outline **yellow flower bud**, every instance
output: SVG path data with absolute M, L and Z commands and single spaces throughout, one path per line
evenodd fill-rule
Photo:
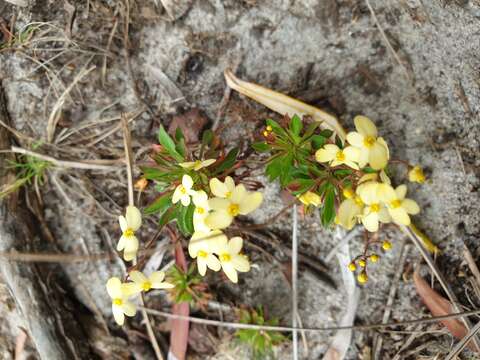
M 263 132 L 263 136 L 266 137 L 268 137 L 269 133 L 267 130 L 264 130 Z
M 368 280 L 368 276 L 366 272 L 364 271 L 362 271 L 357 277 L 358 282 L 362 284 L 366 283 Z
M 366 265 L 366 261 L 364 259 L 360 259 L 358 262 L 361 267 L 365 267 Z
M 354 191 L 349 187 L 348 188 L 344 188 L 343 191 L 343 196 L 348 199 L 350 199 L 354 197 L 355 195 Z
M 414 166 L 408 173 L 408 177 L 410 182 L 416 182 L 421 184 L 425 182 L 426 178 L 421 167 L 417 166 Z
M 370 261 L 374 263 L 378 261 L 379 260 L 379 256 L 377 254 L 373 254 L 369 256 Z
M 390 242 L 386 240 L 384 242 L 383 240 L 382 247 L 383 249 L 387 251 L 388 249 L 389 251 L 392 247 L 392 246 L 391 242 Z
M 268 125 L 266 128 L 267 131 L 270 132 L 273 130 L 272 127 L 273 126 Z
M 352 262 L 348 265 L 348 269 L 353 272 L 357 269 L 355 268 L 357 268 L 355 263 L 353 262 Z

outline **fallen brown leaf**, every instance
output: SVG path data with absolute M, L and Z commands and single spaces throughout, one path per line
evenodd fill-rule
M 202 129 L 206 124 L 208 120 L 200 111 L 197 107 L 181 115 L 174 116 L 169 126 L 168 131 L 173 137 L 178 126 L 182 131 L 185 137 L 185 142 L 190 143 L 197 142 Z

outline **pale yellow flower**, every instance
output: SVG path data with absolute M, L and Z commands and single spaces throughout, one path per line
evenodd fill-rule
M 191 201 L 191 196 L 195 194 L 195 192 L 192 188 L 193 186 L 193 182 L 192 178 L 188 175 L 184 174 L 182 178 L 182 183 L 176 187 L 176 188 L 172 197 L 172 203 L 175 204 L 179 201 L 181 201 L 182 205 L 185 206 L 189 206 Z
M 199 231 L 202 232 L 207 232 L 211 229 L 205 224 L 205 220 L 208 215 L 210 208 L 208 201 L 208 196 L 206 192 L 201 190 L 195 193 L 192 197 L 193 204 L 195 205 L 195 208 L 193 216 L 193 223 L 195 232 Z
M 321 205 L 321 197 L 317 194 L 313 192 L 309 191 L 307 191 L 298 197 L 298 198 L 303 204 L 307 206 L 312 205 L 317 207 Z
M 420 209 L 417 203 L 413 200 L 406 198 L 405 197 L 407 190 L 406 185 L 401 185 L 394 189 L 389 185 L 385 184 L 380 184 L 378 188 L 378 193 L 380 198 L 385 204 L 392 219 L 395 223 L 408 226 L 410 223 L 410 218 L 409 214 L 413 215 L 419 213 Z
M 228 240 L 226 236 L 219 230 L 214 230 L 209 232 L 195 232 L 190 241 L 188 248 L 189 253 L 192 258 L 197 259 L 197 266 L 199 273 L 203 276 L 206 274 L 207 267 L 214 271 L 218 271 L 222 268 L 220 262 L 214 254 L 224 247 Z
M 368 162 L 373 169 L 378 170 L 383 168 L 387 165 L 389 157 L 389 151 L 388 146 L 382 137 L 378 137 L 377 129 L 373 122 L 368 118 L 364 116 L 355 116 L 354 121 L 357 132 L 351 132 L 347 134 L 347 142 L 360 150 L 359 165 L 363 168 Z
M 114 318 L 118 325 L 122 326 L 124 323 L 125 315 L 130 316 L 134 316 L 136 312 L 136 306 L 132 302 L 128 301 L 128 293 L 126 290 L 125 284 L 122 284 L 119 278 L 113 277 L 108 280 L 106 285 L 107 291 L 109 295 L 112 300 L 112 311 Z
M 119 221 L 120 227 L 122 231 L 122 235 L 117 245 L 117 251 L 125 251 L 123 256 L 125 261 L 130 261 L 135 258 L 139 247 L 139 243 L 138 239 L 135 235 L 135 231 L 137 231 L 140 227 L 142 222 L 140 210 L 134 206 L 128 206 L 126 210 L 126 214 L 124 217 L 123 215 L 119 216 Z
M 327 144 L 323 148 L 316 150 L 315 157 L 318 162 L 329 162 L 330 166 L 338 166 L 344 164 L 354 169 L 359 169 L 358 162 L 360 158 L 360 150 L 352 146 L 348 146 L 341 150 L 337 145 L 331 144 Z
M 376 232 L 379 227 L 379 222 L 387 223 L 391 221 L 391 218 L 386 208 L 382 202 L 379 196 L 378 192 L 378 188 L 380 184 L 376 182 L 367 182 L 359 185 L 357 189 L 357 193 L 360 197 L 365 206 L 363 209 L 363 213 L 360 218 L 362 223 L 367 230 L 371 232 Z
M 216 160 L 214 159 L 208 159 L 201 161 L 202 160 L 198 160 L 191 162 L 185 162 L 179 163 L 180 166 L 187 169 L 192 169 L 195 171 L 197 171 L 201 169 L 209 166 L 216 162 Z
M 213 177 L 210 181 L 210 188 L 212 192 L 215 197 L 226 198 L 230 198 L 235 188 L 235 184 L 233 179 L 229 176 L 227 176 L 224 182 L 222 182 L 218 179 Z
M 124 284 L 125 286 L 125 291 L 128 295 L 133 294 L 139 293 L 143 291 L 147 292 L 151 289 L 170 289 L 174 287 L 174 285 L 164 281 L 165 277 L 165 273 L 161 271 L 157 271 L 153 272 L 149 277 L 145 276 L 142 272 L 134 270 L 129 273 L 129 276 L 132 282 Z
M 216 197 L 209 200 L 209 206 L 213 211 L 209 213 L 205 220 L 206 225 L 211 229 L 222 229 L 228 227 L 232 222 L 234 217 L 241 215 L 246 215 L 252 212 L 258 208 L 263 200 L 263 195 L 259 192 L 250 192 L 246 190 L 243 184 L 236 185 L 230 194 L 224 191 L 223 186 L 217 187 L 219 185 L 226 185 L 219 182 L 210 181 L 211 190 L 213 194 L 222 194 L 226 197 Z
M 364 205 L 361 199 L 358 195 L 353 195 L 352 197 L 345 200 L 339 206 L 336 218 L 336 223 L 339 224 L 348 230 L 352 229 L 355 225 L 360 219 Z
M 423 171 L 421 167 L 417 166 L 414 166 L 408 173 L 408 177 L 410 182 L 416 182 L 421 184 L 425 182 L 426 178 Z
M 243 245 L 243 241 L 241 237 L 233 237 L 218 250 L 219 259 L 221 264 L 222 269 L 228 278 L 234 283 L 238 283 L 238 277 L 237 272 L 248 272 L 250 269 L 250 264 L 246 256 L 240 253 Z

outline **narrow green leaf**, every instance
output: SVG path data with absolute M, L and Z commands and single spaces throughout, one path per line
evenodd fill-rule
M 325 145 L 327 138 L 324 137 L 320 135 L 313 135 L 311 138 L 313 149 L 316 150 L 321 148 Z
M 213 139 L 213 133 L 211 130 L 207 130 L 203 132 L 202 137 L 202 145 L 206 146 L 210 145 Z
M 169 207 L 173 205 L 171 201 L 172 193 L 170 192 L 165 194 L 164 194 L 159 197 L 152 202 L 144 211 L 144 214 L 147 215 L 157 213 L 160 215 L 164 215 L 163 214 L 168 208 Z
M 324 227 L 329 227 L 333 221 L 335 217 L 335 189 L 332 184 L 328 183 L 330 185 L 326 188 L 324 197 L 323 206 L 321 210 L 321 222 Z
M 182 161 L 185 159 L 177 152 L 176 148 L 175 143 L 165 130 L 162 124 L 160 127 L 158 137 L 159 142 L 165 149 L 169 154 L 171 156 L 176 160 L 178 161 Z
M 163 213 L 159 220 L 159 227 L 161 228 L 164 226 L 177 218 L 178 210 L 178 204 L 177 206 L 173 206 Z
M 182 205 L 180 210 L 177 215 L 177 222 L 179 229 L 182 233 L 183 235 L 187 236 L 193 234 L 194 229 L 193 226 L 193 214 L 195 209 L 195 205 L 191 204 L 187 207 L 183 206 Z
M 215 174 L 218 174 L 223 172 L 223 171 L 231 169 L 234 166 L 239 150 L 236 146 L 228 152 L 224 160 L 220 163 L 215 170 Z
M 352 174 L 353 171 L 349 169 L 342 169 L 334 171 L 334 175 L 337 177 L 344 177 L 344 176 Z
M 295 114 L 291 119 L 290 124 L 290 129 L 294 135 L 299 136 L 301 131 L 303 127 L 303 125 L 302 121 L 299 116 Z
M 267 119 L 266 122 L 266 124 L 272 127 L 272 131 L 277 135 L 286 139 L 288 139 L 288 135 L 286 131 L 275 121 L 271 119 Z
M 263 142 L 256 142 L 251 145 L 254 150 L 258 152 L 266 152 L 270 150 L 271 149 L 269 145 L 267 143 Z
M 333 135 L 333 131 L 329 129 L 325 129 L 320 132 L 320 135 L 328 139 L 329 138 Z

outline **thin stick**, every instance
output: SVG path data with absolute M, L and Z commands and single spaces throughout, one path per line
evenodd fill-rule
M 71 161 L 61 160 L 45 155 L 40 154 L 20 147 L 12 146 L 11 148 L 11 152 L 31 156 L 52 163 L 54 166 L 64 168 L 69 168 L 89 170 L 97 170 L 110 171 L 119 169 L 119 166 L 109 165 L 104 165 L 91 163 L 83 161 Z
M 297 291 L 298 264 L 298 240 L 297 235 L 298 223 L 297 206 L 298 205 L 294 204 L 292 210 L 292 255 L 291 259 L 292 269 L 292 327 L 297 329 L 298 296 Z M 295 329 L 292 334 L 293 342 L 293 359 L 298 360 L 298 334 Z
M 424 247 L 422 244 L 422 240 L 419 238 L 417 236 L 410 227 L 401 226 L 402 231 L 405 232 L 415 245 L 439 282 L 449 299 L 452 304 L 453 310 L 458 312 L 462 310 L 460 303 L 458 299 L 451 289 L 443 275 L 435 264 L 430 254 Z M 469 318 L 462 318 L 462 321 L 468 330 L 472 329 L 472 325 L 468 319 Z M 477 338 L 475 336 L 473 339 L 476 347 L 480 349 Z
M 463 253 L 466 261 L 471 271 L 474 276 L 477 283 L 480 287 L 480 272 L 472 255 L 470 251 L 464 243 L 464 251 Z
M 355 330 L 368 330 L 401 326 L 424 323 L 434 323 L 453 318 L 462 318 L 480 314 L 480 309 L 445 315 L 398 322 L 394 322 L 378 324 L 343 326 L 324 327 L 320 328 L 314 327 L 308 327 L 296 328 L 285 326 L 269 326 L 220 321 L 207 319 L 196 317 L 179 315 L 152 309 L 144 308 L 146 312 L 152 315 L 173 319 L 187 320 L 193 323 L 205 324 L 214 326 L 231 328 L 236 329 L 249 329 L 271 331 L 291 332 L 295 331 L 318 332 L 327 332 L 352 329 Z

